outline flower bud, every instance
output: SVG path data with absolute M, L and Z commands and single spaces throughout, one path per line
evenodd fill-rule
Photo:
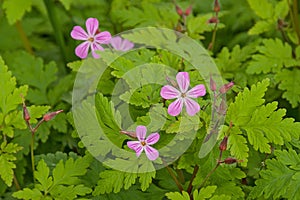
M 29 121 L 30 120 L 30 116 L 27 108 L 24 102 L 23 107 L 23 118 L 25 121 Z
M 218 113 L 224 115 L 226 114 L 227 109 L 226 100 L 223 98 L 221 101 L 220 105 L 218 109 Z
M 234 158 L 226 158 L 223 162 L 223 163 L 228 164 L 232 164 L 238 162 L 238 160 Z
M 210 88 L 212 91 L 216 91 L 216 84 L 214 80 L 213 81 L 212 76 L 210 76 Z
M 218 17 L 214 16 L 213 16 L 206 22 L 210 24 L 216 23 L 219 23 L 219 21 Z
M 220 5 L 218 0 L 215 0 L 214 3 L 214 10 L 213 8 L 214 12 L 218 13 L 220 10 Z
M 43 117 L 43 120 L 47 122 L 48 121 L 52 119 L 58 114 L 62 112 L 63 112 L 63 110 L 59 110 L 57 111 L 45 114 Z
M 131 131 L 125 131 L 121 130 L 120 132 L 121 134 L 125 134 L 133 138 L 137 138 L 136 133 L 137 132 Z
M 228 136 L 225 136 L 221 142 L 219 148 L 221 151 L 225 151 L 227 148 Z
M 234 85 L 234 81 L 233 83 L 232 81 L 228 83 L 223 85 L 219 90 L 219 92 L 223 94 L 228 92 Z
M 190 5 L 185 11 L 185 15 L 188 16 L 189 16 L 192 11 L 192 5 Z
M 176 11 L 179 16 L 182 16 L 183 14 L 183 12 L 181 8 L 177 5 L 176 6 Z

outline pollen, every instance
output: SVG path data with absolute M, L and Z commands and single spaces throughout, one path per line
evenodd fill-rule
M 184 94 L 183 92 L 181 95 L 182 98 L 185 98 L 186 96 L 185 92 Z

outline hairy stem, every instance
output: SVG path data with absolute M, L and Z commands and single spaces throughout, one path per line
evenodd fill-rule
M 169 166 L 166 166 L 166 168 L 169 174 L 170 174 L 174 181 L 180 191 L 183 191 L 183 187 L 182 186 L 178 180 L 176 176 L 172 170 Z
M 32 47 L 27 36 L 24 31 L 24 30 L 20 21 L 17 21 L 15 25 L 23 43 L 24 47 L 28 53 L 33 54 L 34 54 L 33 49 L 32 51 Z
M 35 171 L 34 156 L 34 133 L 32 133 L 31 142 L 31 164 L 32 166 L 33 178 L 35 184 Z
M 21 190 L 21 188 L 15 174 L 13 176 L 13 181 L 17 191 L 20 190 Z
M 214 168 L 209 172 L 202 182 L 197 188 L 199 189 L 203 187 L 205 183 L 209 178 L 215 171 L 218 167 L 219 167 L 220 163 L 219 161 Z
M 194 180 L 199 169 L 199 166 L 197 165 L 195 165 L 193 173 L 191 178 L 189 184 L 187 191 L 190 195 L 191 194 L 193 187 L 192 183 L 193 183 Z
M 54 31 L 54 35 L 57 42 L 59 46 L 62 58 L 65 63 L 67 63 L 66 54 L 66 48 L 64 38 L 59 21 L 60 21 L 56 11 L 55 2 L 52 0 L 44 0 L 44 3 L 46 7 L 51 24 Z M 66 73 L 66 69 L 64 67 L 60 67 L 59 69 L 61 74 L 65 74 Z

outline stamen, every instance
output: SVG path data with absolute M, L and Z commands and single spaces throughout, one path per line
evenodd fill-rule
M 184 94 L 183 92 L 181 95 L 182 98 L 185 98 L 186 96 L 185 92 Z
M 95 40 L 93 39 L 95 38 L 91 37 L 87 39 L 89 40 L 87 41 L 93 42 Z
M 145 141 L 141 141 L 141 145 L 144 146 L 146 145 L 146 142 Z

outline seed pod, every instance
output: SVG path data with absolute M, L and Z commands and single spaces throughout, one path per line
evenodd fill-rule
M 210 76 L 210 88 L 212 91 L 216 91 L 216 84 L 214 80 L 213 81 L 212 76 Z
M 137 132 L 131 131 L 125 131 L 121 130 L 120 132 L 121 134 L 125 134 L 133 138 L 137 138 L 136 133 Z
M 221 142 L 219 148 L 221 151 L 225 151 L 227 148 L 228 136 L 225 136 Z
M 192 5 L 190 5 L 185 11 L 185 15 L 188 16 L 189 16 L 192 11 Z
M 218 0 L 215 0 L 214 3 L 214 10 L 213 8 L 214 12 L 218 13 L 220 10 L 220 5 Z
M 223 94 L 228 92 L 234 85 L 234 82 L 232 81 L 228 83 L 223 85 L 219 90 L 219 92 Z
M 47 122 L 48 121 L 52 119 L 58 114 L 62 112 L 63 112 L 63 110 L 59 110 L 57 111 L 45 114 L 43 117 L 43 120 Z
M 234 158 L 226 158 L 223 162 L 223 163 L 228 164 L 232 164 L 238 162 L 238 160 Z
M 183 12 L 181 8 L 177 5 L 176 6 L 176 11 L 179 16 L 182 16 L 183 14 Z

